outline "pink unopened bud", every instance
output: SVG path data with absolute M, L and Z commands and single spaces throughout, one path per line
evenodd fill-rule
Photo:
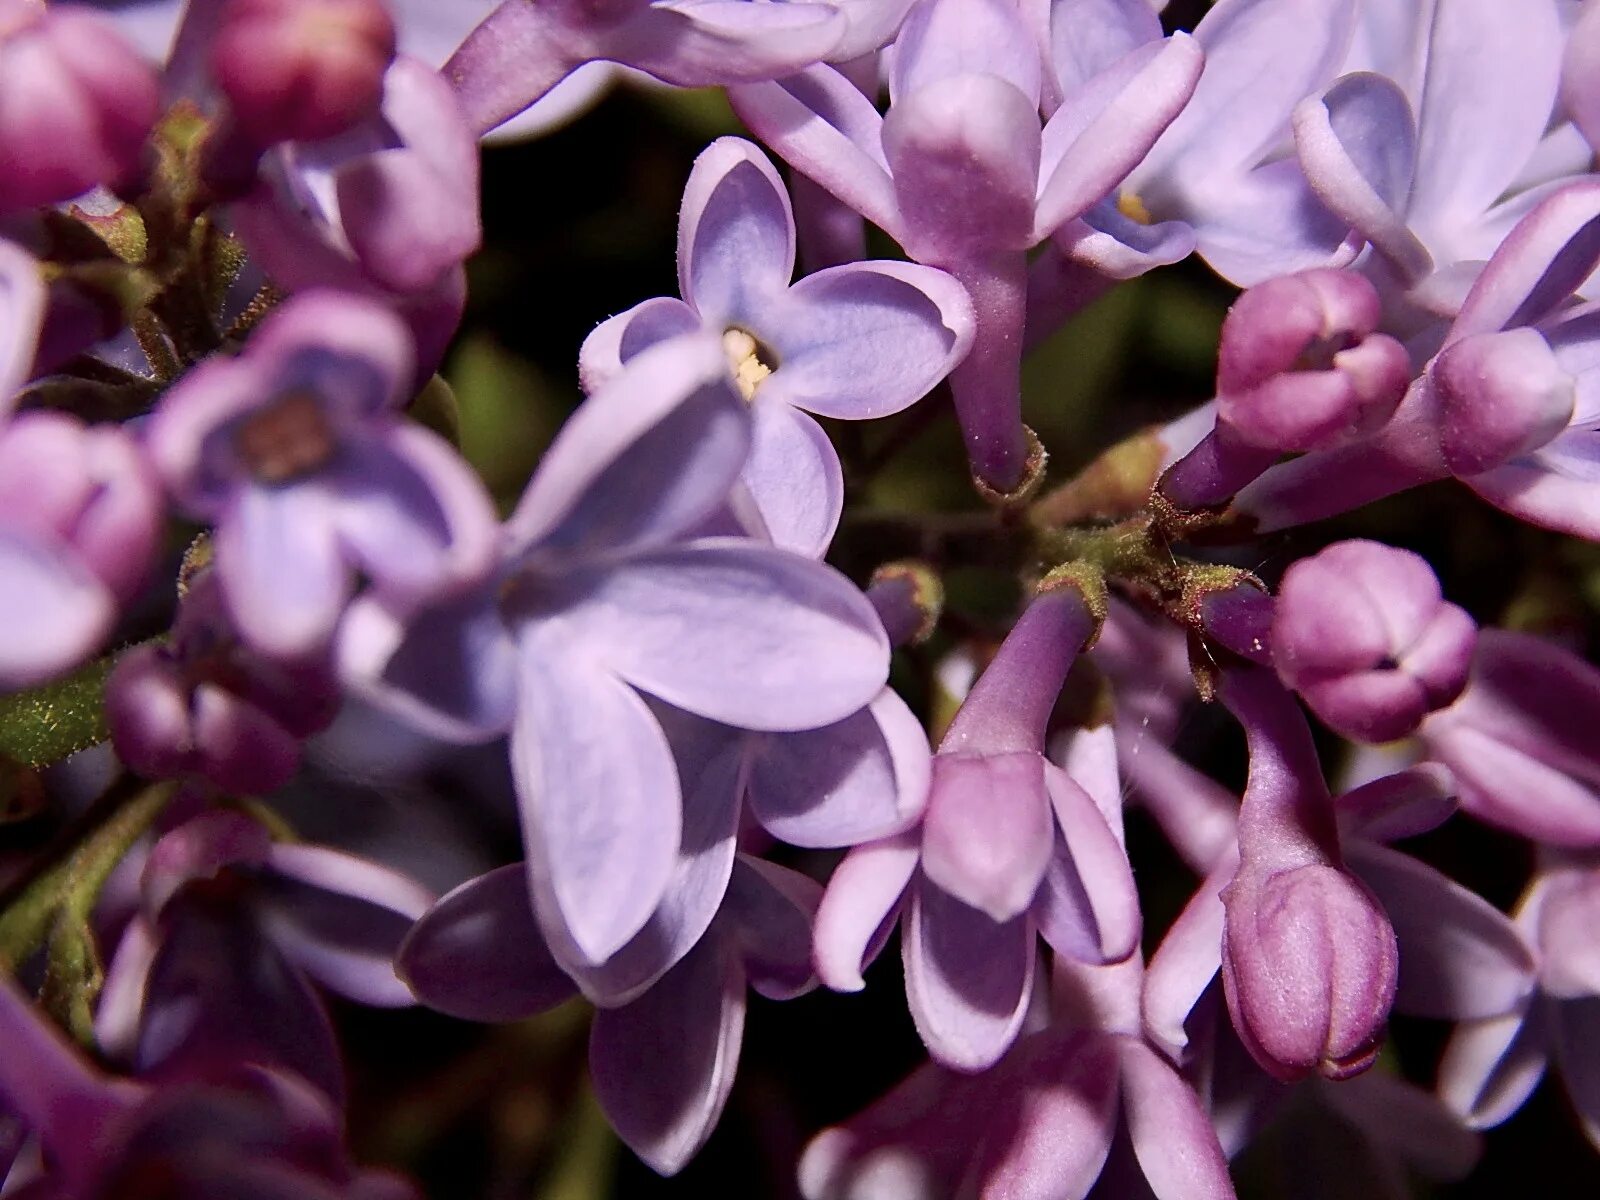
M 1444 349 L 1430 369 L 1439 404 L 1441 451 L 1451 472 L 1459 477 L 1484 472 L 1547 443 L 1564 430 L 1572 420 L 1576 395 L 1575 380 L 1560 364 L 1544 337 L 1536 329 L 1524 328 L 1466 337 Z
M 1409 383 L 1411 371 L 1404 349 L 1391 337 L 1375 332 L 1381 317 L 1379 297 L 1366 278 L 1351 272 L 1321 269 L 1275 278 L 1246 291 L 1231 308 L 1223 327 L 1218 366 L 1218 422 L 1248 445 L 1279 452 L 1312 450 L 1375 430 L 1389 418 Z
M 1374 1060 L 1397 985 L 1398 953 L 1393 928 L 1378 903 L 1361 883 L 1336 865 L 1311 863 L 1282 870 L 1243 870 L 1222 894 L 1226 911 L 1222 963 L 1225 994 L 1237 1031 L 1263 1068 L 1281 1080 L 1294 1080 L 1314 1070 L 1331 1078 L 1343 1078 L 1365 1069 Z
M 1272 650 L 1283 683 L 1299 692 L 1327 726 L 1357 741 L 1382 742 L 1409 735 L 1429 713 L 1453 703 L 1467 684 L 1477 627 L 1464 610 L 1443 600 L 1437 578 L 1425 560 L 1416 554 L 1374 542 L 1357 540 L 1338 543 L 1292 566 L 1282 580 L 1272 626 Z
M 34 0 L 0 0 L 0 213 L 65 201 L 101 184 L 115 186 L 127 181 L 138 170 L 143 144 L 158 115 L 159 85 L 154 68 L 104 20 L 90 11 L 69 6 L 48 8 Z
M 216 81 L 233 106 L 234 117 L 243 131 L 262 146 L 288 140 L 313 140 L 334 136 L 377 112 L 382 98 L 384 75 L 396 52 L 396 30 L 383 0 L 230 0 L 212 46 L 212 64 Z

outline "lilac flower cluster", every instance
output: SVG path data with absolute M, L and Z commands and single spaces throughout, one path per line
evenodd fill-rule
M 0 844 L 0 1195 L 407 1198 L 413 1183 L 354 1163 L 344 1136 L 343 1006 L 410 1007 L 501 1025 L 563 1007 L 587 1018 L 589 1085 L 607 1124 L 652 1169 L 675 1174 L 705 1145 L 734 1091 L 751 991 L 772 1000 L 894 986 L 876 959 L 898 937 L 906 1008 L 930 1060 L 862 1111 L 814 1135 L 792 1167 L 807 1200 L 1234 1196 L 1230 1163 L 1276 1121 L 1341 1120 L 1390 1181 L 1459 1178 L 1550 1069 L 1600 1148 L 1600 676 L 1569 629 L 1451 602 L 1444 562 L 1315 523 L 1448 479 L 1578 560 L 1600 521 L 1600 0 L 1219 0 L 1186 32 L 1142 0 L 125 0 L 0 0 L 0 784 L 28 789 L 59 836 Z M 644 76 L 667 88 L 720 88 L 751 136 L 711 140 L 682 183 L 675 296 L 626 296 L 571 354 L 583 395 L 504 514 L 462 451 L 441 366 L 466 310 L 468 261 L 482 245 L 479 141 L 536 136 L 576 117 L 610 82 Z M 1048 445 L 1022 421 L 1024 357 L 1105 293 L 1195 255 L 1235 293 L 1217 339 L 1211 395 L 1116 444 Z M 408 809 L 320 822 L 360 759 L 399 795 L 420 762 L 454 764 L 485 795 L 506 775 L 517 836 L 497 855 L 411 830 Z M 963 512 L 874 509 L 855 427 L 901 414 L 960 436 L 973 487 Z M 1436 864 L 1424 837 L 1453 822 L 1529 860 L 1510 915 Z M 1429 1086 L 1402 1074 L 1385 1050 L 1391 1013 L 1456 1023 Z M 1125 810 L 1168 842 L 1178 877 L 1130 858 Z M 1239 772 L 1178 744 L 1198 718 L 1244 756 Z M 954 585 L 977 574 L 1002 601 L 965 610 Z

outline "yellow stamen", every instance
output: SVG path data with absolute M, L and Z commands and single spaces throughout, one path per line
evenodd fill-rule
M 1153 223 L 1154 218 L 1137 193 L 1130 191 L 1123 191 L 1119 193 L 1116 207 L 1121 214 L 1141 225 L 1149 225 Z
M 762 360 L 760 343 L 747 331 L 734 327 L 726 330 L 722 337 L 722 343 L 740 393 L 747 402 L 752 400 L 760 383 L 772 373 L 772 367 Z

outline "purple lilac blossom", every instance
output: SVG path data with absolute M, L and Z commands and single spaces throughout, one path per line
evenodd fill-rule
M 598 326 L 584 342 L 578 363 L 584 387 L 591 392 L 611 379 L 642 349 L 689 330 L 704 329 L 722 338 L 736 385 L 752 408 L 752 450 L 742 475 L 773 544 L 815 557 L 832 539 L 844 501 L 843 472 L 828 437 L 806 412 L 850 420 L 892 415 L 920 399 L 962 359 L 972 341 L 972 307 L 960 285 L 942 272 L 915 264 L 873 261 L 827 268 L 794 283 L 795 227 L 788 194 L 765 156 L 741 138 L 714 141 L 697 159 L 685 190 L 678 237 L 679 279 L 684 300 L 661 298 L 646 301 Z
M 0 573 L 6 580 L 0 651 L 0 688 L 13 689 L 35 685 L 80 664 L 100 647 L 112 630 L 121 608 L 133 600 L 145 578 L 160 539 L 163 516 L 159 485 L 124 431 L 112 426 L 86 427 L 64 413 L 32 412 L 16 416 L 0 429 Z
M 37 0 L 0 1 L 0 214 L 71 199 L 97 185 L 129 183 L 137 173 L 144 142 L 158 115 L 158 84 L 153 70 L 111 25 L 90 10 L 70 5 L 48 8 Z
M 817 964 L 823 982 L 842 991 L 860 989 L 862 965 L 877 953 L 902 908 L 907 998 L 919 1031 L 935 1059 L 959 1070 L 980 1071 L 996 1062 L 1017 1037 L 1029 1003 L 1040 933 L 1060 954 L 1088 962 L 1120 962 L 1138 945 L 1139 909 L 1126 857 L 1095 803 L 1073 776 L 1043 758 L 1046 723 L 1067 671 L 1095 625 L 1081 592 L 1068 582 L 1037 596 L 963 704 L 935 756 L 927 807 L 919 829 L 853 849 L 831 879 L 818 919 Z
M 943 268 L 955 276 L 971 295 L 977 320 L 973 348 L 950 379 L 975 476 L 997 494 L 1014 493 L 1043 467 L 1020 420 L 1020 366 L 1027 286 L 1027 251 L 1114 189 L 1183 107 L 1201 71 L 1201 53 L 1185 34 L 1152 43 L 1114 61 L 1075 89 L 1043 130 L 1038 113 L 1044 71 L 1039 46 L 1020 13 L 1003 0 L 920 0 L 897 37 L 890 73 L 891 108 L 883 118 L 840 72 L 821 65 L 786 80 L 733 87 L 729 96 L 748 125 L 794 167 L 896 238 L 914 260 Z
M 167 392 L 146 431 L 146 445 L 170 492 L 187 515 L 214 523 L 215 572 L 230 616 L 246 643 L 265 655 L 289 659 L 309 657 L 326 646 L 361 573 L 369 591 L 406 610 L 482 580 L 492 565 L 496 533 L 493 509 L 483 485 L 446 442 L 402 416 L 414 368 L 411 340 L 394 314 L 358 296 L 318 293 L 292 299 L 267 317 L 238 357 L 203 361 Z
M 769 733 L 811 729 L 843 719 L 873 701 L 887 677 L 887 639 L 869 603 L 843 578 L 817 562 L 748 539 L 692 536 L 724 507 L 749 451 L 751 416 L 730 378 L 721 339 L 693 333 L 650 348 L 582 406 L 550 448 L 506 528 L 494 592 L 410 622 L 377 601 L 362 606 L 345 628 L 345 667 L 372 694 L 448 733 L 491 735 L 508 727 L 534 898 L 544 927 L 564 932 L 587 962 L 602 963 L 639 932 L 667 889 L 682 834 L 679 783 L 664 733 L 641 693 L 710 720 Z

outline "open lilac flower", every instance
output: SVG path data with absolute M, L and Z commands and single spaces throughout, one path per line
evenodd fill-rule
M 1476 818 L 1534 840 L 1563 847 L 1600 847 L 1600 764 L 1592 731 L 1600 717 L 1600 671 L 1558 644 L 1532 635 L 1489 629 L 1481 632 L 1467 690 L 1454 705 L 1428 718 L 1419 733 L 1430 757 L 1447 765 L 1456 777 L 1463 809 Z
M 686 186 L 678 238 L 680 287 L 685 300 L 651 299 L 603 323 L 584 341 L 579 369 L 587 391 L 602 386 L 644 348 L 689 330 L 706 329 L 722 339 L 738 390 L 752 406 L 754 443 L 743 474 L 773 543 L 811 556 L 823 553 L 832 537 L 843 504 L 843 481 L 838 459 L 825 433 L 805 412 L 846 419 L 874 418 L 898 412 L 922 397 L 961 360 L 972 340 L 972 308 L 961 286 L 939 270 L 897 262 L 852 263 L 814 273 L 794 284 L 795 226 L 788 195 L 764 154 L 742 139 L 722 138 L 700 154 Z
M 640 693 L 722 724 L 772 733 L 817 728 L 853 714 L 872 702 L 887 677 L 887 640 L 870 604 L 841 575 L 804 557 L 741 538 L 692 536 L 723 508 L 749 452 L 751 417 L 731 380 L 720 339 L 695 333 L 650 348 L 578 410 L 546 455 L 509 523 L 494 592 L 407 619 L 378 601 L 359 608 L 347 624 L 342 649 L 347 670 L 372 693 L 450 733 L 490 735 L 512 725 L 511 752 L 534 896 L 546 928 L 564 928 L 587 962 L 602 963 L 640 930 L 668 887 L 681 833 L 680 790 L 666 738 Z
M 896 238 L 914 260 L 943 268 L 955 276 L 971 295 L 977 320 L 973 347 L 950 381 L 975 477 L 997 494 L 1013 494 L 1043 467 L 1020 421 L 1019 373 L 1027 286 L 1027 251 L 1112 191 L 1183 107 L 1200 73 L 1201 53 L 1185 34 L 1133 50 L 1080 84 L 1042 130 L 1039 115 L 1043 71 L 1038 43 L 1020 12 L 1001 0 L 922 0 L 908 17 L 895 44 L 890 80 L 891 106 L 885 117 L 838 70 L 817 66 L 789 79 L 734 88 L 729 94 L 745 122 L 790 164 Z
M 927 809 L 919 829 L 854 849 L 834 874 L 819 913 L 817 959 L 822 981 L 843 991 L 860 989 L 862 965 L 880 949 L 898 912 L 906 912 L 903 942 L 908 1002 L 922 1037 L 936 1060 L 961 1070 L 982 1070 L 997 1061 L 1017 1036 L 1032 992 L 1037 935 L 1042 935 L 1060 954 L 1091 963 L 1126 959 L 1138 942 L 1139 910 L 1126 857 L 1092 798 L 1070 772 L 1047 761 L 1043 755 L 1046 722 L 1068 668 L 1095 627 L 1086 602 L 1075 586 L 1065 583 L 1036 597 L 963 704 L 935 756 Z M 1101 743 L 1085 742 L 1086 753 L 1114 757 L 1109 727 Z
M 1513 1012 L 1463 1023 L 1451 1039 L 1440 1067 L 1439 1094 L 1474 1128 L 1489 1128 L 1507 1119 L 1524 1103 L 1553 1062 L 1589 1141 L 1600 1147 L 1600 1060 L 1596 1053 L 1596 1026 L 1600 1019 L 1600 971 L 1594 933 L 1600 914 L 1600 867 L 1592 853 L 1568 854 L 1549 854 L 1515 909 L 1515 922 L 1538 952 L 1538 988 Z
M 364 1003 L 393 1007 L 413 1003 L 410 993 L 392 967 L 401 939 L 434 898 L 404 875 L 326 847 L 274 841 L 263 824 L 239 812 L 218 809 L 187 818 L 159 838 L 145 859 L 140 886 L 141 908 L 124 930 L 112 960 L 96 1016 L 96 1035 L 103 1049 L 144 1073 L 183 1074 L 211 1062 L 250 1061 L 263 1066 L 293 1070 L 337 1100 L 343 1093 L 343 1079 L 331 1023 L 309 980 Z
M 243 645 L 227 618 L 214 574 L 208 570 L 188 586 L 167 640 L 140 644 L 119 656 L 106 685 L 106 721 L 119 758 L 135 773 L 154 779 L 198 776 L 224 791 L 239 795 L 265 794 L 288 782 L 300 764 L 301 741 L 331 724 L 340 700 L 335 671 L 325 655 L 289 663 L 259 657 Z
M 356 297 L 325 293 L 295 298 L 269 316 L 237 358 L 208 360 L 187 373 L 165 396 L 147 431 L 147 446 L 168 487 L 189 515 L 215 524 L 215 567 L 223 598 L 240 633 L 255 650 L 283 658 L 304 658 L 325 646 L 361 572 L 372 592 L 401 607 L 412 607 L 481 579 L 492 565 L 496 521 L 487 494 L 471 470 L 442 439 L 402 417 L 413 369 L 412 344 L 400 322 L 384 308 Z
M 1406 332 L 1455 314 L 1475 273 L 1522 214 L 1560 180 L 1543 180 L 1532 188 L 1518 183 L 1549 125 L 1559 80 L 1563 40 L 1558 0 L 1536 0 L 1510 8 L 1493 0 L 1461 0 L 1446 4 L 1407 6 L 1411 31 L 1393 31 L 1398 42 L 1416 47 L 1415 57 L 1399 56 L 1390 67 L 1400 78 L 1369 72 L 1348 74 L 1295 109 L 1294 132 L 1299 159 L 1317 196 L 1373 247 L 1363 266 L 1386 293 L 1395 327 Z
M 62 413 L 23 413 L 0 427 L 0 572 L 6 580 L 0 652 L 0 688 L 11 690 L 36 684 L 80 664 L 98 649 L 111 632 L 122 606 L 134 600 L 157 550 L 163 516 L 159 485 L 122 429 L 108 426 L 86 427 Z
M 678 1171 L 709 1137 L 727 1099 L 737 1068 L 748 986 L 771 999 L 789 999 L 815 986 L 810 963 L 810 919 L 817 902 L 817 886 L 804 876 L 745 855 L 734 858 L 731 834 L 725 841 L 727 861 L 707 919 L 672 966 L 596 1014 L 590 1037 L 590 1063 L 599 1100 L 618 1135 L 663 1175 Z M 573 995 L 573 986 L 551 957 L 529 903 L 525 870 L 516 865 L 479 877 L 446 896 L 417 925 L 401 950 L 401 967 L 422 1003 L 467 1019 L 506 1021 L 539 1012 Z M 698 905 L 695 873 L 691 869 L 665 903 Z

